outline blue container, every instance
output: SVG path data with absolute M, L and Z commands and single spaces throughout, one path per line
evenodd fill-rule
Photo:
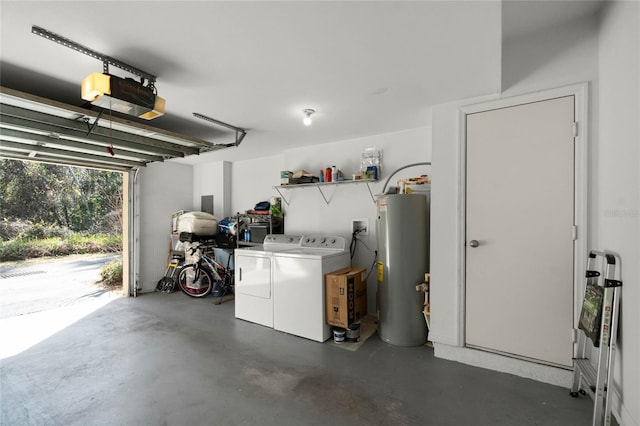
M 374 176 L 374 180 L 378 180 L 378 167 L 376 166 L 368 166 L 366 172 L 367 170 L 367 174 L 368 173 L 372 171 L 373 171 Z

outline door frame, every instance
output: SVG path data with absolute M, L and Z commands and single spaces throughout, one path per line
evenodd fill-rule
M 123 220 L 123 291 L 127 296 L 134 297 L 138 297 L 139 285 L 140 246 L 139 237 L 140 222 L 139 201 L 139 189 L 138 176 L 140 170 L 139 168 L 123 173 L 123 186 L 124 190 L 123 197 Z
M 466 332 L 465 328 L 466 304 L 466 199 L 467 192 L 466 183 L 466 115 L 471 114 L 574 95 L 574 114 L 577 130 L 574 143 L 574 223 L 577 227 L 577 237 L 574 241 L 574 262 L 573 269 L 574 275 L 573 320 L 574 329 L 577 325 L 577 314 L 582 304 L 582 298 L 584 290 L 584 273 L 586 266 L 588 239 L 588 133 L 589 128 L 588 113 L 588 82 L 568 86 L 488 101 L 461 107 L 458 110 L 458 122 L 459 126 L 458 143 L 458 162 L 460 191 L 458 192 L 459 204 L 457 223 L 458 223 L 458 275 L 461 279 L 458 295 L 458 341 L 462 347 L 466 347 Z M 575 355 L 575 335 L 574 337 L 574 357 Z

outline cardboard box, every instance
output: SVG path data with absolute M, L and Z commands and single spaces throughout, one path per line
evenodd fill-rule
M 326 305 L 326 320 L 329 325 L 346 328 L 359 321 L 367 314 L 367 296 L 366 291 L 367 283 L 363 276 L 367 269 L 347 267 L 330 273 L 325 275 Z
M 294 179 L 298 179 L 304 176 L 311 176 L 313 175 L 309 172 L 305 170 L 300 170 L 293 173 L 292 178 Z

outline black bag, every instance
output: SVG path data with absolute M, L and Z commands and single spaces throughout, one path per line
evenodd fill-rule
M 258 203 L 257 203 L 254 208 L 254 210 L 259 211 L 265 211 L 270 209 L 270 203 L 267 201 L 263 201 Z
M 189 242 L 189 243 L 193 242 L 197 242 L 201 241 L 207 237 L 201 237 L 196 234 L 187 232 L 181 232 L 179 235 L 179 240 L 182 242 Z

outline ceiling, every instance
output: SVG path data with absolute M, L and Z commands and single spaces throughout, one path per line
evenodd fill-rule
M 72 1 L 0 1 L 0 85 L 81 108 L 80 81 L 90 73 L 103 71 L 100 61 L 30 33 L 34 24 L 156 76 L 156 89 L 167 102 L 165 115 L 150 122 L 128 118 L 128 124 L 142 123 L 185 138 L 177 145 L 198 147 L 200 155 L 175 156 L 190 164 L 216 160 L 231 161 L 273 155 L 287 149 L 366 136 L 428 125 L 430 107 L 447 101 L 501 92 L 501 47 L 503 38 L 516 36 L 593 11 L 595 2 L 411 1 L 174 1 Z M 234 143 L 235 132 L 192 116 L 196 112 L 247 130 L 247 134 L 241 145 L 218 150 L 214 146 Z M 304 108 L 316 109 L 311 127 L 302 125 Z

